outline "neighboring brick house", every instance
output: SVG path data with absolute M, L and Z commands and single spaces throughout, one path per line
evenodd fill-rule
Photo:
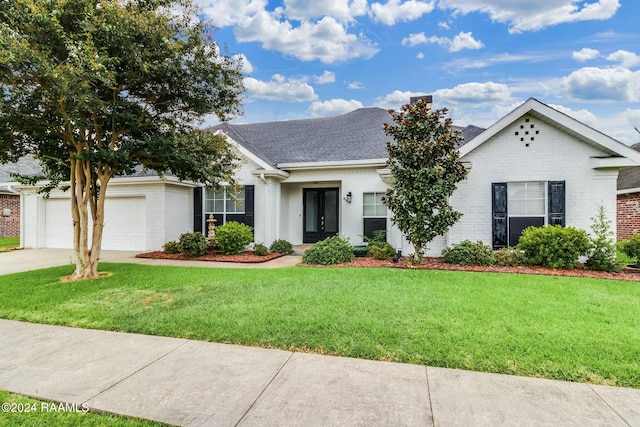
M 0 238 L 7 237 L 16 237 L 20 235 L 20 194 L 0 187 Z
M 629 238 L 631 235 L 640 233 L 640 167 L 635 167 L 620 171 L 617 182 L 617 241 Z M 640 152 L 640 143 L 632 146 L 632 148 Z
M 409 254 L 414 250 L 390 219 L 392 214 L 381 200 L 391 181 L 387 160 L 386 143 L 390 139 L 384 134 L 383 124 L 393 121 L 387 110 L 376 108 L 362 108 L 340 116 L 253 124 L 222 124 L 210 130 L 226 136 L 243 160 L 236 174 L 241 190 L 235 195 L 228 189 L 213 191 L 169 177 L 161 178 L 151 175 L 114 178 L 107 188 L 107 195 L 103 249 L 156 250 L 186 231 L 206 231 L 205 217 L 213 214 L 219 225 L 230 220 L 245 222 L 253 227 L 255 241 L 268 245 L 276 239 L 285 239 L 294 244 L 312 243 L 335 234 L 345 235 L 356 245 L 375 229 L 386 229 L 389 243 Z M 491 243 L 494 248 L 516 245 L 522 229 L 530 225 L 556 224 L 588 230 L 599 207 L 603 205 L 615 228 L 616 184 L 619 170 L 640 166 L 640 153 L 596 130 L 532 98 L 523 103 L 487 129 L 470 126 L 460 128 L 464 139 L 459 149 L 461 160 L 470 172 L 451 198 L 451 204 L 464 215 L 449 231 L 429 244 L 429 256 L 438 256 L 445 247 L 466 239 Z M 48 200 L 36 192 L 36 187 L 14 185 L 22 194 L 21 242 L 24 247 L 71 247 L 72 233 L 68 193 L 54 192 Z

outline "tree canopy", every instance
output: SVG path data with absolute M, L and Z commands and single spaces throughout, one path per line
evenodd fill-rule
M 30 180 L 46 179 L 49 183 L 43 190 L 48 191 L 62 183 L 71 189 L 74 241 L 77 257 L 76 277 L 96 276 L 104 218 L 104 194 L 111 177 L 133 173 L 139 167 L 214 186 L 223 181 L 232 181 L 236 157 L 223 138 L 198 129 L 205 115 L 214 114 L 222 121 L 239 114 L 243 86 L 240 62 L 222 51 L 212 38 L 212 28 L 198 18 L 196 8 L 187 0 L 13 0 L 0 2 L 0 162 L 14 161 L 25 155 L 32 155 L 41 162 L 43 175 Z M 92 245 L 88 246 L 88 213 L 93 218 Z
M 456 188 L 456 184 L 466 176 L 464 165 L 460 162 L 457 147 L 462 140 L 460 132 L 454 129 L 450 118 L 445 119 L 446 109 L 432 111 L 429 103 L 423 98 L 416 103 L 403 105 L 400 111 L 390 110 L 394 124 L 384 124 L 384 130 L 387 135 L 393 137 L 394 143 L 387 142 L 387 150 L 389 154 L 388 165 L 390 166 L 393 183 L 386 193 L 385 202 L 392 212 L 392 220 L 405 235 L 414 247 L 414 262 L 420 262 L 427 244 L 437 236 L 444 234 L 461 216 L 460 212 L 454 210 L 449 204 L 449 199 Z

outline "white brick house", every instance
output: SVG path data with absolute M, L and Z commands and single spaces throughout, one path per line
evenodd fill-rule
M 388 230 L 388 241 L 408 254 L 414 251 L 390 221 L 391 214 L 379 199 L 389 186 L 389 171 L 385 168 L 387 155 L 383 124 L 392 120 L 387 111 L 377 108 L 364 108 L 342 116 L 314 119 L 240 125 L 221 124 L 211 130 L 222 133 L 235 145 L 243 160 L 237 176 L 243 188 L 236 200 L 224 191 L 218 193 L 167 177 L 148 176 L 113 179 L 108 191 L 104 249 L 154 250 L 186 231 L 205 231 L 205 216 L 214 215 L 220 224 L 233 219 L 254 226 L 255 241 L 269 244 L 276 239 L 285 239 L 294 244 L 313 242 L 338 233 L 349 237 L 352 243 L 362 242 L 364 235 L 381 228 Z M 460 185 L 450 201 L 464 216 L 447 234 L 429 244 L 429 255 L 439 255 L 443 248 L 465 239 L 479 240 L 497 247 L 515 244 L 524 226 L 556 223 L 588 230 L 599 205 L 604 206 L 615 227 L 616 197 L 616 179 L 620 169 L 640 165 L 640 153 L 534 99 L 530 99 L 486 130 L 471 126 L 460 129 L 465 140 L 458 150 L 470 173 Z M 50 200 L 43 200 L 32 188 L 20 187 L 22 194 L 21 243 L 26 247 L 70 247 L 71 237 L 65 230 L 70 228 L 69 207 L 61 202 L 68 199 L 64 193 L 55 193 Z

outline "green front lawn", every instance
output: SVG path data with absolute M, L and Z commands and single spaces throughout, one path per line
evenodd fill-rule
M 101 268 L 114 274 L 104 279 L 62 284 L 59 278 L 72 272 L 69 266 L 10 275 L 0 276 L 0 317 L 19 320 L 308 351 L 379 360 L 386 360 L 455 368 L 640 388 L 640 284 L 635 282 L 529 275 L 364 268 L 215 269 L 104 263 Z
M 18 247 L 20 245 L 20 241 L 19 237 L 8 237 L 6 238 L 0 238 L 0 252 L 2 252 L 6 250 Z

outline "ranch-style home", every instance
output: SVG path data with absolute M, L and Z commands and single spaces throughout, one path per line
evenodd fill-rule
M 232 195 L 229 189 L 213 191 L 167 176 L 160 178 L 152 174 L 114 178 L 107 189 L 106 218 L 103 249 L 156 250 L 186 231 L 207 231 L 206 219 L 212 214 L 218 226 L 230 220 L 243 222 L 254 227 L 255 241 L 269 244 L 276 239 L 285 239 L 294 244 L 313 243 L 336 234 L 347 236 L 352 243 L 359 243 L 376 229 L 385 229 L 390 243 L 407 254 L 414 251 L 390 220 L 391 214 L 381 199 L 392 180 L 387 166 L 386 142 L 390 139 L 383 133 L 383 124 L 392 122 L 388 111 L 378 108 L 362 108 L 341 116 L 254 124 L 220 124 L 210 130 L 225 135 L 243 159 L 237 175 L 242 190 Z M 471 125 L 460 129 L 465 140 L 458 149 L 469 174 L 452 196 L 451 204 L 464 215 L 446 234 L 430 243 L 428 255 L 439 255 L 443 248 L 466 239 L 483 241 L 497 248 L 515 245 L 523 229 L 530 225 L 559 224 L 588 230 L 601 204 L 616 226 L 616 183 L 619 170 L 640 165 L 640 153 L 584 124 L 534 99 L 530 99 L 485 130 Z M 70 248 L 72 243 L 72 229 L 68 196 L 61 192 L 53 193 L 49 199 L 42 198 L 33 187 L 13 185 L 12 189 L 21 191 L 21 242 L 24 247 Z

